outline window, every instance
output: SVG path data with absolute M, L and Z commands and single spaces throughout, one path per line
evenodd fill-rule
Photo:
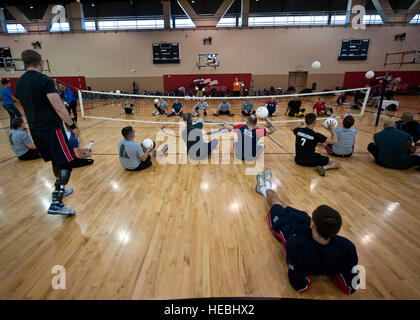
M 98 30 L 120 30 L 141 29 L 155 29 L 164 28 L 164 20 L 156 19 L 152 19 L 148 20 L 103 20 L 98 22 Z
M 69 23 L 67 22 L 61 22 L 59 23 L 53 23 L 51 28 L 50 31 L 51 32 L 65 32 L 70 31 Z
M 298 25 L 328 25 L 328 15 L 318 15 L 316 16 L 293 16 L 259 17 L 250 17 L 248 21 L 249 26 L 275 26 Z
M 378 15 L 364 15 L 363 18 L 363 24 L 383 24 L 383 22 L 380 16 Z
M 95 21 L 85 21 L 84 23 L 85 27 L 84 29 L 88 31 L 92 31 L 97 29 L 96 28 Z
M 187 18 L 178 18 L 180 19 L 175 19 L 175 28 L 194 28 L 195 26 L 195 25 L 191 19 Z
M 334 25 L 341 25 L 346 24 L 346 15 L 332 15 L 331 18 L 331 24 Z
M 225 17 L 221 18 L 216 26 L 217 27 L 236 27 L 236 19 L 235 17 L 223 18 Z
M 420 14 L 416 14 L 413 18 L 409 23 L 412 24 L 420 24 Z
M 11 24 L 7 23 L 6 26 L 8 34 L 9 33 L 25 33 L 26 31 L 22 24 Z

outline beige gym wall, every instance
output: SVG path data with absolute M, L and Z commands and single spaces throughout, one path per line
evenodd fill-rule
M 420 49 L 420 26 L 370 26 L 363 30 L 354 30 L 350 27 L 238 29 L 228 29 L 152 31 L 132 31 L 13 35 L 0 35 L 0 46 L 10 46 L 14 57 L 19 56 L 21 51 L 31 47 L 31 41 L 40 41 L 42 45 L 41 54 L 50 61 L 52 76 L 86 76 L 87 85 L 98 90 L 131 90 L 132 80 L 138 81 L 141 90 L 161 90 L 163 86 L 162 74 L 185 74 L 214 72 L 212 69 L 202 68 L 200 72 L 195 66 L 197 53 L 219 52 L 221 66 L 215 71 L 219 73 L 252 73 L 258 88 L 270 87 L 287 87 L 288 71 L 295 71 L 300 64 L 305 71 L 309 71 L 307 86 L 311 86 L 312 82 L 316 82 L 318 90 L 342 85 L 345 71 L 385 70 L 383 65 L 385 53 L 407 50 Z M 344 62 L 337 59 L 341 42 L 345 38 L 371 38 L 368 59 L 365 61 L 352 61 Z M 152 42 L 180 42 L 181 63 L 156 65 L 152 64 Z M 407 32 L 406 42 L 394 41 L 394 34 Z M 320 70 L 311 70 L 310 65 L 315 59 L 323 62 Z M 213 37 L 213 45 L 207 46 L 202 45 L 202 38 Z M 420 65 L 405 65 L 402 70 L 420 70 Z M 17 72 L 13 75 L 1 69 L 1 76 L 11 77 L 21 74 Z M 390 70 L 400 70 L 398 66 L 391 66 Z M 133 67 L 136 71 L 130 72 Z

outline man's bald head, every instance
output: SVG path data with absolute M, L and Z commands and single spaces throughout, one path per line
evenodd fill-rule
M 394 121 L 386 121 L 384 124 L 384 128 L 394 127 L 395 129 L 396 125 Z

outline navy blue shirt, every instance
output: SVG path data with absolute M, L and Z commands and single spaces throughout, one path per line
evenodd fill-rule
M 393 127 L 389 127 L 378 133 L 374 136 L 374 140 L 379 149 L 378 155 L 376 159 L 379 164 L 386 167 L 398 169 L 406 169 L 410 166 L 408 161 L 409 155 L 409 151 L 406 144 L 412 141 L 411 136 L 407 133 L 403 131 Z
M 182 103 L 174 103 L 172 107 L 176 113 L 179 113 L 182 107 L 183 107 Z
M 276 203 L 271 209 L 269 214 L 268 221 L 272 233 L 281 241 L 286 252 L 286 258 L 288 266 L 288 272 L 289 282 L 296 291 L 301 292 L 305 291 L 309 288 L 311 281 L 308 275 L 329 275 L 334 283 L 343 291 L 348 294 L 352 294 L 355 290 L 352 286 L 352 281 L 356 274 L 352 272 L 353 267 L 357 265 L 358 259 L 355 247 L 351 241 L 343 237 L 336 235 L 332 237 L 327 245 L 323 245 L 313 239 L 310 227 L 311 219 L 307 213 L 291 207 L 284 208 Z

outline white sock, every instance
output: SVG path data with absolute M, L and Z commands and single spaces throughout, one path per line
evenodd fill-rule
M 272 189 L 272 186 L 271 181 L 266 181 L 265 186 L 266 189 Z
M 260 188 L 260 192 L 262 193 L 265 198 L 267 198 L 266 191 L 267 190 L 266 186 L 264 186 Z

